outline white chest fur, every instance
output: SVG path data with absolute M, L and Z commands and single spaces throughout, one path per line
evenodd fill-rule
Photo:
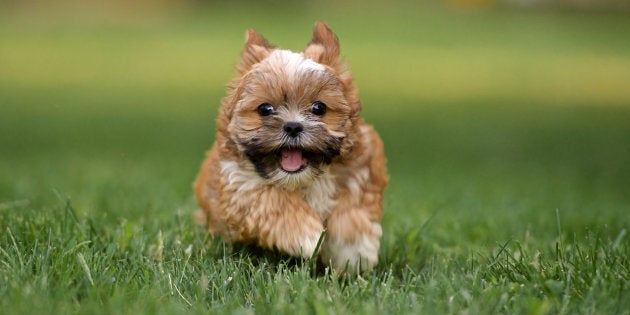
M 336 200 L 334 199 L 336 191 L 335 181 L 332 175 L 327 170 L 315 179 L 312 184 L 301 189 L 301 192 L 304 199 L 311 208 L 317 212 L 323 222 L 327 218 L 330 212 L 336 204 Z
M 322 221 L 326 219 L 336 204 L 335 196 L 336 188 L 334 177 L 325 168 L 323 173 L 315 178 L 310 184 L 296 189 L 299 189 L 302 196 L 306 202 L 319 216 Z M 237 162 L 231 161 L 223 161 L 221 164 L 221 172 L 226 177 L 228 186 L 231 190 L 240 192 L 233 197 L 240 200 L 243 193 L 247 194 L 254 190 L 258 189 L 264 185 L 269 185 L 269 183 L 258 175 L 252 167 L 241 167 Z

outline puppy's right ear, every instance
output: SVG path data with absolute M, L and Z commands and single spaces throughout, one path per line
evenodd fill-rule
M 253 65 L 260 62 L 267 57 L 274 48 L 263 36 L 259 34 L 253 29 L 248 29 L 246 36 L 246 42 L 243 50 L 241 54 L 241 59 L 236 68 L 240 75 L 243 75 L 250 70 Z

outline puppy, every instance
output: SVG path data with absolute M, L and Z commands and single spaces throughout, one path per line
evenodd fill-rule
M 208 153 L 194 185 L 200 209 L 197 220 L 206 225 L 212 234 L 234 242 L 248 243 L 299 257 L 310 258 L 315 255 L 338 272 L 354 273 L 372 269 L 377 262 L 381 231 L 382 195 L 387 182 L 383 144 L 376 132 L 360 118 L 361 105 L 349 70 L 340 59 L 338 39 L 325 23 L 317 22 L 314 28 L 312 39 L 302 53 L 276 49 L 254 30 L 249 30 L 237 69 L 237 76 L 228 86 L 228 95 L 223 99 L 216 123 L 217 130 L 215 143 Z M 318 253 L 314 252 L 322 231 L 327 231 Z

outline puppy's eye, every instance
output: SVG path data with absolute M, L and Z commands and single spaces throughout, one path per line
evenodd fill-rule
M 264 103 L 258 106 L 258 112 L 260 116 L 268 116 L 274 112 L 275 108 L 271 104 L 267 103 Z
M 317 101 L 312 104 L 311 112 L 314 114 L 318 116 L 323 116 L 326 112 L 326 104 L 322 103 L 324 102 Z

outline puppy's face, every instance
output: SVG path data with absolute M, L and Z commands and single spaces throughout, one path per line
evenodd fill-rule
M 311 42 L 304 53 L 274 49 L 257 33 L 250 31 L 239 69 L 241 76 L 234 81 L 232 94 L 224 105 L 229 117 L 227 135 L 236 146 L 237 150 L 252 163 L 259 176 L 273 184 L 295 188 L 308 183 L 327 170 L 327 166 L 347 149 L 351 141 L 347 138 L 354 120 L 358 115 L 358 101 L 348 97 L 351 80 L 349 75 L 341 77 L 337 60 L 339 49 L 337 39 L 326 27 L 321 34 L 315 33 Z
M 263 60 L 255 65 L 243 76 L 229 129 L 231 137 L 241 152 L 253 163 L 258 175 L 275 183 L 293 186 L 307 182 L 323 172 L 326 165 L 341 153 L 342 145 L 346 137 L 346 126 L 349 122 L 350 109 L 345 98 L 340 81 L 330 69 L 300 54 L 284 50 L 274 50 Z

